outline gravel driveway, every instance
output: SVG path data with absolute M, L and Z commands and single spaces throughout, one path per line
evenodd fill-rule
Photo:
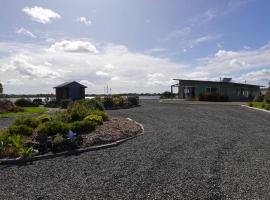
M 270 193 L 270 114 L 237 106 L 182 105 L 166 104 L 159 104 L 153 101 L 144 101 L 142 107 L 124 110 L 110 111 L 111 115 L 119 115 L 132 118 L 144 125 L 145 129 L 145 134 L 114 148 L 85 153 L 77 156 L 64 157 L 48 160 L 38 161 L 26 166 L 0 166 L 0 199 L 112 199 L 269 199 Z

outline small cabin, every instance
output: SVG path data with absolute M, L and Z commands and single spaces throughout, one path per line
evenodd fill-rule
M 56 91 L 56 100 L 59 101 L 63 100 L 64 99 L 68 99 L 75 100 L 84 99 L 85 97 L 85 88 L 87 88 L 87 87 L 75 81 L 71 81 L 73 82 L 67 82 L 62 84 L 55 87 L 54 87 Z
M 0 94 L 3 94 L 3 86 L 0 82 Z

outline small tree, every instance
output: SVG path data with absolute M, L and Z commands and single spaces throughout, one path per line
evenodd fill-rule
M 161 98 L 165 99 L 168 98 L 174 98 L 175 96 L 175 94 L 168 91 L 166 91 L 161 94 Z

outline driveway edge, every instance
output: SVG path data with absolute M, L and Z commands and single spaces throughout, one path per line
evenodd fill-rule
M 141 133 L 133 136 L 115 141 L 111 143 L 94 146 L 90 147 L 77 149 L 69 151 L 62 152 L 53 154 L 54 153 L 51 153 L 43 155 L 36 156 L 29 158 L 20 158 L 22 157 L 17 158 L 5 159 L 0 159 L 0 165 L 15 164 L 24 164 L 28 162 L 31 162 L 41 160 L 54 158 L 64 156 L 76 155 L 82 153 L 92 151 L 109 148 L 111 147 L 115 147 L 123 143 L 136 137 L 140 136 L 144 134 L 144 128 L 142 124 L 135 121 L 135 120 L 129 118 L 125 118 L 133 122 L 141 127 L 142 131 Z
M 240 106 L 244 107 L 255 110 L 262 111 L 270 113 L 270 111 L 268 110 L 258 108 L 252 107 L 246 105 L 242 105 Z

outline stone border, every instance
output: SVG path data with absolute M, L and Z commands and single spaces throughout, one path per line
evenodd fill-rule
M 136 137 L 140 136 L 144 134 L 144 129 L 143 125 L 130 118 L 125 118 L 128 119 L 129 121 L 133 121 L 136 124 L 140 126 L 142 130 L 142 132 L 136 135 L 126 138 L 115 141 L 111 143 L 105 144 L 89 147 L 77 149 L 69 151 L 62 152 L 53 154 L 54 153 L 43 154 L 45 155 L 40 155 L 29 158 L 22 158 L 20 157 L 16 158 L 4 159 L 0 159 L 0 165 L 17 164 L 26 164 L 27 162 L 31 162 L 41 160 L 54 158 L 63 156 L 67 156 L 74 155 L 86 152 L 97 150 L 104 149 L 112 147 L 115 147 L 123 143 Z
M 251 107 L 246 105 L 242 105 L 240 106 L 244 107 L 255 110 L 262 111 L 270 113 L 270 111 L 265 109 L 255 108 L 257 107 Z
M 234 106 L 239 106 L 244 102 L 218 102 L 202 101 L 191 101 L 180 99 L 161 99 L 160 98 L 159 103 L 170 104 L 176 104 L 193 105 L 217 105 Z

